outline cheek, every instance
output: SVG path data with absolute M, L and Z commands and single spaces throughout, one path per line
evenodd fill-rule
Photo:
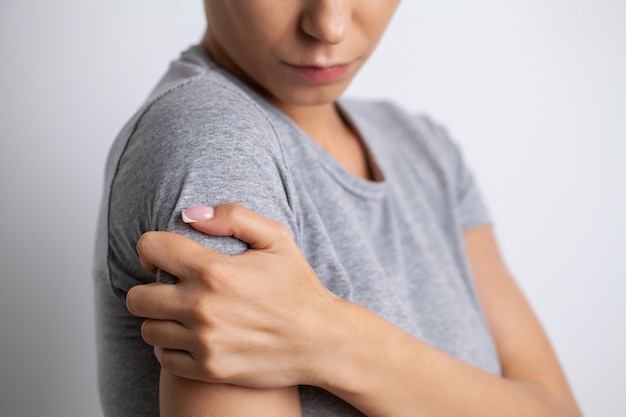
M 369 38 L 373 40 L 377 40 L 381 37 L 391 20 L 399 2 L 396 2 L 384 0 L 384 4 L 377 8 L 373 8 L 362 16 L 360 21 L 362 30 L 366 32 Z
M 263 67 L 270 65 L 275 65 L 277 60 L 280 59 L 280 48 L 289 38 L 276 33 L 262 27 L 258 27 L 252 24 L 246 28 L 239 31 L 235 42 L 231 46 L 242 61 L 247 62 L 250 67 L 248 69 L 252 71 L 263 70 Z
M 227 0 L 222 12 L 221 19 L 214 19 L 219 31 L 218 35 L 222 40 L 224 45 L 230 53 L 240 58 L 251 57 L 255 55 L 259 55 L 267 50 L 267 45 L 271 43 L 271 39 L 276 36 L 272 33 L 274 29 L 273 19 L 267 15 L 266 11 L 260 6 L 263 2 L 259 0 Z M 254 1 L 259 1 L 258 5 Z
M 257 54 L 270 52 L 284 43 L 291 41 L 296 33 L 294 23 L 298 21 L 298 12 L 296 6 L 282 6 L 277 10 L 276 1 L 258 0 L 227 0 L 233 3 L 253 3 L 242 7 L 234 6 L 230 7 L 241 9 L 232 18 L 233 25 L 230 30 L 236 31 L 241 44 L 245 44 L 248 54 L 256 53 Z M 292 0 L 287 0 L 286 3 L 299 3 Z

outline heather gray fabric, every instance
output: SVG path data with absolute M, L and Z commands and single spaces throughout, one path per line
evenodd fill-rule
M 101 397 L 106 416 L 158 416 L 158 364 L 140 336 L 140 321 L 125 310 L 124 297 L 130 287 L 154 280 L 140 268 L 134 244 L 143 232 L 151 230 L 175 231 L 222 252 L 236 255 L 247 247 L 233 238 L 219 238 L 202 235 L 180 221 L 181 210 L 193 206 L 240 202 L 258 212 L 284 223 L 324 284 L 334 293 L 363 305 L 421 339 L 469 363 L 493 373 L 500 373 L 497 355 L 478 302 L 462 245 L 462 230 L 490 222 L 477 188 L 457 149 L 444 130 L 425 117 L 408 115 L 389 103 L 341 101 L 343 112 L 359 131 L 385 179 L 381 182 L 366 181 L 350 174 L 281 113 L 236 80 L 217 68 L 201 48 L 192 46 L 172 67 L 139 112 L 128 122 L 113 145 L 107 164 L 105 190 L 99 226 L 95 272 Z M 355 409 L 322 390 L 310 387 L 300 388 L 304 416 L 343 416 L 360 415 Z

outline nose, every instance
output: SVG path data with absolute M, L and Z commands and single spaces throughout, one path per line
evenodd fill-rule
M 350 4 L 351 0 L 309 0 L 301 19 L 301 26 L 303 31 L 310 36 L 324 43 L 331 44 L 337 44 L 343 41 L 346 37 L 351 27 L 352 11 Z

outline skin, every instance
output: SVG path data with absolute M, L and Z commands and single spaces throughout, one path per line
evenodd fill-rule
M 491 228 L 487 226 L 468 230 L 464 236 L 479 295 L 496 343 L 503 370 L 502 378 L 483 372 L 422 342 L 357 304 L 336 297 L 322 286 L 284 227 L 237 204 L 215 207 L 215 218 L 191 224 L 199 231 L 218 236 L 234 236 L 250 244 L 251 250 L 239 256 L 228 256 L 214 252 L 184 237 L 166 232 L 149 232 L 140 239 L 138 248 L 144 268 L 151 273 L 161 268 L 181 278 L 175 286 L 157 283 L 135 287 L 128 293 L 127 304 L 132 313 L 152 319 L 146 321 L 142 329 L 145 341 L 156 347 L 157 356 L 167 375 L 177 375 L 170 383 L 180 382 L 194 388 L 190 392 L 180 389 L 178 407 L 196 405 L 194 416 L 209 415 L 202 407 L 210 406 L 214 385 L 195 382 L 191 379 L 270 390 L 275 396 L 256 403 L 280 407 L 290 404 L 289 391 L 282 391 L 282 400 L 275 389 L 300 384 L 318 386 L 342 398 L 369 416 L 575 416 L 581 416 L 555 355 L 539 323 L 502 262 Z M 286 408 L 266 409 L 270 415 L 298 415 L 299 408 Z M 181 409 L 171 408 L 172 415 Z
M 344 91 L 375 48 L 398 4 L 399 0 L 309 0 L 295 1 L 267 0 L 205 0 L 208 26 L 201 43 L 221 66 L 248 83 L 295 121 L 307 134 L 355 175 L 369 178 L 370 172 L 360 140 L 340 115 L 335 102 Z M 335 81 L 327 83 L 314 83 L 304 79 L 293 70 L 292 65 L 310 65 L 320 67 L 328 67 L 338 64 L 349 64 L 349 70 Z
M 144 268 L 154 274 L 159 267 L 181 278 L 175 286 L 156 283 L 132 288 L 126 299 L 129 312 L 148 319 L 142 327 L 143 339 L 154 347 L 162 367 L 161 390 L 161 415 L 211 416 L 262 415 L 300 416 L 297 384 L 319 386 L 346 400 L 368 416 L 581 416 L 545 334 L 502 261 L 491 228 L 483 227 L 467 231 L 464 237 L 478 292 L 501 359 L 503 377 L 487 374 L 433 348 L 358 305 L 338 298 L 325 289 L 294 243 L 285 227 L 235 204 L 215 208 L 214 218 L 192 224 L 197 230 L 219 236 L 234 236 L 250 244 L 251 251 L 232 257 L 214 252 L 184 237 L 164 232 L 149 232 L 139 240 L 138 249 Z M 281 0 L 206 0 L 208 28 L 202 43 L 220 65 L 249 84 L 300 125 L 305 132 L 355 175 L 372 179 L 372 172 L 357 134 L 344 122 L 335 102 L 373 50 L 399 2 L 387 0 L 329 0 L 285 2 Z M 349 63 L 349 70 L 332 83 L 313 83 L 298 76 L 289 65 L 326 66 Z

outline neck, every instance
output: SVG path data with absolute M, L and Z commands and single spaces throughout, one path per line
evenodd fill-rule
M 297 124 L 310 138 L 316 142 L 350 172 L 360 177 L 371 180 L 377 180 L 381 179 L 376 167 L 371 165 L 366 149 L 354 128 L 343 118 L 335 102 L 316 106 L 287 106 L 273 103 Z
M 332 138 L 344 137 L 351 132 L 351 128 L 346 124 L 340 114 L 335 102 L 330 102 L 314 105 L 298 105 L 286 104 L 275 98 L 255 82 L 236 66 L 224 51 L 213 42 L 208 27 L 201 41 L 202 46 L 222 68 L 239 78 L 271 102 L 291 119 L 316 142 L 326 149 Z
M 336 103 L 327 103 L 319 105 L 307 106 L 291 106 L 280 103 L 273 103 L 298 125 L 308 135 L 321 146 L 325 149 L 329 150 L 332 142 L 351 133 L 351 129 L 344 121 L 337 107 Z
M 287 104 L 273 97 L 257 85 L 233 64 L 221 50 L 212 45 L 208 30 L 202 41 L 202 45 L 212 56 L 215 61 L 226 70 L 247 83 L 270 101 L 280 110 L 295 122 L 308 136 L 346 168 L 356 175 L 364 178 L 371 179 L 375 177 L 370 168 L 366 151 L 356 131 L 346 121 L 342 116 L 336 102 L 330 102 L 314 105 L 299 105 Z

